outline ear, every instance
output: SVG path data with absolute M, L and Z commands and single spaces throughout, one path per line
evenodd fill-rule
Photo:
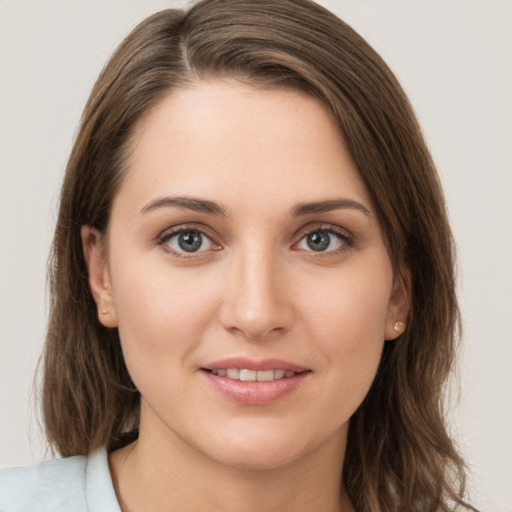
M 410 295 L 411 285 L 410 272 L 406 269 L 401 269 L 400 272 L 396 273 L 394 279 L 393 287 L 388 305 L 388 310 L 385 333 L 385 340 L 393 340 L 400 336 L 405 331 L 407 327 L 406 323 L 410 307 Z
M 105 250 L 103 238 L 100 232 L 95 229 L 88 226 L 82 226 L 81 231 L 82 244 L 86 263 L 88 271 L 88 278 L 90 289 L 97 306 L 98 318 L 101 324 L 108 328 L 117 327 L 118 323 L 112 292 L 110 276 L 105 254 Z

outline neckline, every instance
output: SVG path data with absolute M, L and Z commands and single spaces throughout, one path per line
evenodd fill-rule
M 108 457 L 106 449 L 101 449 L 88 456 L 86 460 L 85 477 L 85 495 L 88 512 L 122 512 L 116 496 L 108 464 Z

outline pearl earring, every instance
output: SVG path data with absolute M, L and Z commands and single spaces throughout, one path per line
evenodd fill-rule
M 404 322 L 400 321 L 396 321 L 393 327 L 393 328 L 395 332 L 399 332 L 400 333 L 404 330 L 405 326 Z
M 102 311 L 101 309 L 101 314 L 104 315 L 105 315 L 109 312 L 107 310 L 103 309 Z

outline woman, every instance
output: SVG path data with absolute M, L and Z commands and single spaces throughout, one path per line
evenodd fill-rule
M 112 58 L 92 91 L 67 169 L 53 249 L 51 314 L 44 359 L 43 409 L 49 442 L 65 459 L 26 469 L 7 470 L 0 478 L 0 509 L 179 510 L 452 510 L 465 506 L 463 464 L 446 432 L 442 412 L 442 390 L 453 361 L 458 314 L 454 288 L 452 241 L 437 175 L 408 102 L 391 72 L 368 44 L 331 13 L 309 1 L 234 1 L 206 0 L 184 13 L 170 9 L 150 17 L 131 33 Z

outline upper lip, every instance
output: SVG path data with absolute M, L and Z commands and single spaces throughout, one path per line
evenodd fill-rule
M 297 373 L 303 372 L 309 370 L 308 368 L 289 362 L 278 359 L 268 358 L 270 359 L 259 359 L 261 360 L 240 357 L 236 358 L 229 358 L 216 361 L 203 366 L 202 368 L 211 370 L 224 369 L 244 369 L 258 371 L 263 371 L 267 370 L 280 369 Z

